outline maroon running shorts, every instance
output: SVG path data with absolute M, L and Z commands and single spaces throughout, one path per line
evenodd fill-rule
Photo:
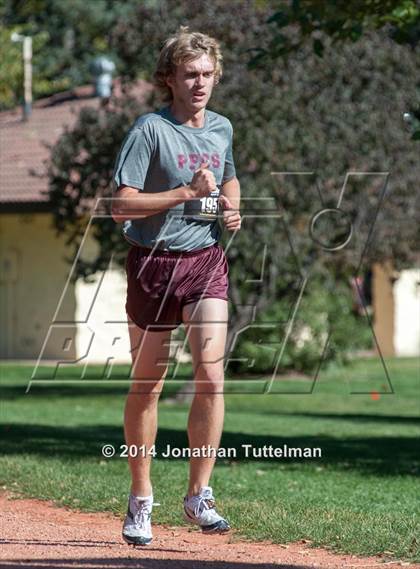
M 219 298 L 228 301 L 228 264 L 222 247 L 218 243 L 203 249 L 187 252 L 172 252 L 150 249 L 132 245 L 126 258 L 127 290 L 126 312 L 133 322 L 141 328 L 151 331 L 175 330 L 182 322 L 182 309 L 184 305 L 196 302 L 203 298 Z

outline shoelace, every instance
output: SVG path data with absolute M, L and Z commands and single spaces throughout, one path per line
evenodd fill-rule
M 134 521 L 136 525 L 138 525 L 143 526 L 146 522 L 150 520 L 152 512 L 150 508 L 150 504 L 149 504 L 145 502 L 141 502 L 139 507 L 134 516 Z
M 211 497 L 205 495 L 201 496 L 200 494 L 198 502 L 195 508 L 194 509 L 194 515 L 198 517 L 201 512 L 201 505 L 204 504 L 204 506 L 208 509 L 213 509 L 215 506 L 215 501 L 213 497 L 209 498 Z

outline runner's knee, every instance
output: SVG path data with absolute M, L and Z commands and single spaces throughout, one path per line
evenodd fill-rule
M 149 376 L 147 377 L 143 375 L 142 377 L 137 376 L 133 376 L 129 392 L 132 395 L 138 395 L 142 402 L 153 403 L 158 400 L 164 385 L 164 379 L 166 374 L 167 368 L 163 371 L 163 375 L 156 378 Z
M 219 365 L 214 365 L 202 364 L 197 369 L 195 377 L 197 386 L 196 393 L 200 393 L 215 394 L 220 392 L 223 388 L 224 378 L 223 367 Z

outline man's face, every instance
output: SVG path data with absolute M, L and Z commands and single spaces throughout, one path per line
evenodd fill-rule
M 214 70 L 214 63 L 208 55 L 204 54 L 198 58 L 188 62 L 183 63 L 177 66 L 175 75 L 169 76 L 166 80 L 172 91 L 174 102 L 183 105 L 186 110 L 196 112 L 206 107 L 207 103 L 210 98 L 214 84 L 215 79 Z

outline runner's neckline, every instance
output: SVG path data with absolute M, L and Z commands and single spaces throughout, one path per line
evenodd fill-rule
M 192 127 L 184 124 L 177 120 L 172 113 L 169 105 L 162 109 L 162 116 L 168 120 L 173 124 L 179 128 L 187 131 L 192 132 L 200 133 L 206 131 L 208 127 L 209 123 L 209 114 L 206 108 L 205 113 L 205 121 L 203 127 Z

